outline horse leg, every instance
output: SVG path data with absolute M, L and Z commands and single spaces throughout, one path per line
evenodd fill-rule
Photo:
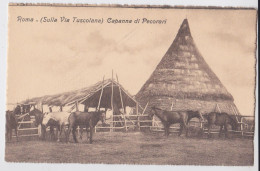
M 93 129 L 92 120 L 91 118 L 89 123 L 90 131 L 90 136 L 89 139 L 91 145 L 93 140 L 92 139 L 93 133 Z
M 185 133 L 186 137 L 188 137 L 189 129 L 189 124 L 188 126 L 189 119 L 187 113 L 185 114 L 187 115 L 182 116 L 182 123 L 185 129 Z
M 90 134 L 89 141 L 91 145 L 93 141 L 93 139 L 92 141 L 93 131 L 93 126 L 90 126 Z
M 8 135 L 9 131 L 8 133 L 8 128 L 6 128 L 5 136 L 6 140 L 6 142 L 10 141 L 8 139 Z
M 6 142 L 9 142 L 9 129 L 10 128 L 6 127 Z
M 72 127 L 72 125 L 70 123 L 66 137 L 66 141 L 68 144 L 70 134 Z
M 221 137 L 222 129 L 223 129 L 223 125 L 220 126 L 219 137 Z
M 9 138 L 11 143 L 12 139 L 12 129 L 10 129 Z
M 50 135 L 50 141 L 53 141 L 54 137 L 54 127 L 52 126 L 50 126 L 50 130 L 49 135 L 50 133 L 49 137 Z
M 55 138 L 57 138 L 57 141 L 60 141 L 60 137 L 59 136 L 61 129 L 60 130 L 60 125 L 58 125 L 57 127 L 56 125 Z
M 90 137 L 90 133 L 88 129 L 86 127 L 87 134 L 86 132 L 87 136 L 87 141 Z
M 67 132 L 66 125 L 64 125 L 63 129 L 65 138 L 65 142 L 67 137 Z
M 211 129 L 212 125 L 210 123 L 208 126 L 208 138 L 211 138 Z
M 224 128 L 225 134 L 225 138 L 228 138 L 228 130 L 227 129 L 228 125 L 229 124 L 225 123 Z
M 77 143 L 78 143 L 76 136 L 76 126 L 74 126 L 72 130 L 73 138 L 76 144 Z
M 60 142 L 60 140 L 62 133 L 63 129 L 63 125 L 61 125 L 59 126 L 59 130 L 58 134 L 59 132 L 57 142 Z
M 18 143 L 18 131 L 16 126 L 15 128 L 16 140 Z
M 180 128 L 178 136 L 181 136 L 183 129 L 183 124 L 181 122 L 180 127 Z
M 42 140 L 44 140 L 45 142 L 46 138 L 46 127 L 42 125 L 41 126 L 41 131 L 42 135 L 41 136 Z
M 80 126 L 80 138 L 82 141 L 83 137 L 83 126 Z
M 6 135 L 7 142 L 10 142 L 10 128 L 7 128 Z
M 168 136 L 168 125 L 166 125 L 164 126 L 165 130 L 165 135 L 167 139 Z
M 166 136 L 167 138 L 167 124 L 164 124 L 165 137 Z
M 185 130 L 185 134 L 187 138 L 188 136 L 189 128 L 185 121 L 183 123 Z

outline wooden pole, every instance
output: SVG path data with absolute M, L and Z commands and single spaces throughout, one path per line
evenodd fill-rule
M 80 111 L 78 109 L 78 101 L 76 101 L 75 108 L 76 106 L 76 111 Z
M 149 101 L 148 101 L 142 113 L 142 115 L 143 115 L 149 103 Z
M 117 74 L 116 75 L 117 81 L 120 95 L 121 103 L 122 107 L 124 111 L 124 115 L 126 113 L 125 110 L 122 97 L 121 89 L 119 85 L 119 82 Z
M 138 115 L 139 114 L 138 109 L 138 103 L 136 103 L 136 115 Z
M 126 115 L 125 114 L 123 115 L 124 117 L 125 130 L 127 131 L 127 124 L 126 119 Z
M 103 87 L 104 81 L 104 77 L 106 76 L 103 76 L 102 88 L 101 93 L 99 99 L 98 105 L 97 109 L 100 110 L 100 105 L 103 92 L 104 85 Z
M 113 113 L 113 69 L 112 72 L 112 79 L 111 92 L 111 107 Z
M 231 104 L 231 109 L 232 109 L 238 123 L 239 123 L 239 121 L 237 117 L 237 114 L 233 106 Z
M 115 124 L 114 119 L 114 115 L 113 102 L 113 69 L 112 72 L 112 80 L 111 93 L 111 107 L 112 111 L 113 123 L 113 128 L 114 128 Z M 112 129 L 112 130 L 113 130 L 113 129 Z
M 126 112 L 124 107 L 124 103 L 123 102 L 121 89 L 119 85 L 119 82 L 117 74 L 116 75 L 117 81 L 120 95 L 120 97 L 122 108 L 124 111 L 124 116 L 123 117 L 124 121 L 125 129 L 127 132 L 127 128 L 126 117 L 125 116 Z
M 43 110 L 43 105 L 41 101 L 41 107 L 42 113 L 44 113 Z
M 241 124 L 241 134 L 243 138 L 243 127 L 242 116 L 240 122 L 241 122 L 240 126 Z
M 152 123 L 152 127 L 156 126 L 155 125 L 155 120 L 153 115 Z
M 221 114 L 221 111 L 218 104 L 216 104 L 217 108 Z
M 172 103 L 170 111 L 171 110 L 172 112 L 173 108 L 173 101 Z

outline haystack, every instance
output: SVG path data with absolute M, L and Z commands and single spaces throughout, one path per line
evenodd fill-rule
M 239 113 L 234 103 L 233 102 L 234 100 L 232 96 L 227 90 L 205 61 L 197 48 L 192 37 L 187 19 L 185 19 L 182 24 L 175 39 L 150 77 L 145 83 L 135 97 L 143 108 L 149 101 L 149 103 L 147 110 L 152 106 L 156 106 L 166 110 L 199 110 L 203 113 L 209 112 L 217 110 L 231 114 Z

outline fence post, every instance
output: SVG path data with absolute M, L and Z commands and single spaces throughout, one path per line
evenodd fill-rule
M 240 120 L 240 126 L 241 124 L 240 128 L 241 126 L 241 134 L 243 138 L 243 127 L 242 116 Z
M 154 122 L 155 120 L 153 115 L 152 123 L 152 127 L 154 127 Z
M 42 133 L 41 132 L 41 125 L 39 123 L 38 128 L 38 135 L 40 138 Z
M 141 130 L 141 128 L 140 125 L 141 127 L 140 123 L 140 119 L 138 114 L 137 116 L 137 121 L 138 129 Z
M 126 114 L 123 115 L 124 117 L 125 130 L 127 131 L 127 125 L 126 118 Z
M 110 132 L 113 132 L 114 124 L 114 115 L 112 113 L 111 118 L 112 116 L 112 122 L 110 122 Z M 111 125 L 112 125 L 112 126 L 111 127 Z

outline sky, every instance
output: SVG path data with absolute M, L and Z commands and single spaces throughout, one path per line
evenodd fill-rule
M 152 73 L 172 43 L 183 20 L 187 17 L 192 36 L 198 49 L 210 67 L 234 98 L 234 101 L 242 115 L 253 115 L 254 111 L 255 66 L 256 30 L 256 10 L 228 10 L 176 9 L 111 8 L 65 7 L 54 8 L 50 7 L 20 7 L 10 6 L 9 11 L 7 83 L 7 103 L 15 103 L 33 97 L 54 94 L 81 88 L 91 85 L 103 79 L 111 78 L 112 71 L 118 75 L 120 84 L 134 96 Z M 59 19 L 64 16 L 71 19 L 75 17 L 82 18 L 104 18 L 104 24 L 71 23 L 53 23 L 27 22 L 21 23 L 16 21 L 18 16 L 40 19 L 42 17 L 54 17 Z M 105 22 L 107 18 L 120 19 L 133 19 L 141 18 L 167 20 L 166 24 L 111 24 Z

